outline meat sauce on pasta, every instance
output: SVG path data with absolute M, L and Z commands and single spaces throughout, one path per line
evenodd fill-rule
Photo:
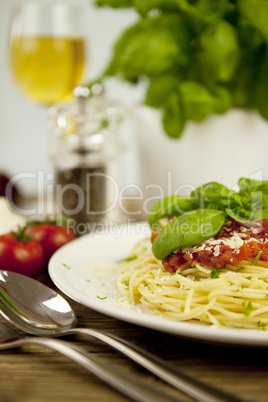
M 261 261 L 268 261 L 268 219 L 255 222 L 250 225 L 245 225 L 231 219 L 226 222 L 217 235 L 195 246 L 182 248 L 173 252 L 173 253 L 163 260 L 163 264 L 166 270 L 170 272 L 175 272 L 178 267 L 185 264 L 193 267 L 197 261 L 211 268 L 221 269 L 228 263 L 236 264 L 245 259 L 254 259 L 258 256 Z M 158 232 L 152 232 L 152 241 L 157 236 Z

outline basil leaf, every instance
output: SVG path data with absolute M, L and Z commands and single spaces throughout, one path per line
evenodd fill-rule
M 179 93 L 175 94 L 174 92 L 169 98 L 163 106 L 163 113 L 162 120 L 163 126 L 166 132 L 170 137 L 175 138 L 179 138 L 183 131 L 185 124 L 185 119 L 180 97 Z
M 227 213 L 234 219 L 241 222 L 250 222 L 268 218 L 268 181 L 262 181 L 253 179 L 243 178 L 239 178 L 239 187 L 240 189 L 239 194 L 241 198 L 243 204 L 243 208 L 235 208 L 231 210 L 231 211 L 227 209 Z
M 141 15 L 146 15 L 150 11 L 156 9 L 164 11 L 182 12 L 190 19 L 197 24 L 201 24 L 203 20 L 204 21 L 209 22 L 221 17 L 228 10 L 229 6 L 229 0 L 196 0 L 195 2 L 187 0 L 134 0 L 136 8 Z M 190 3 L 195 3 L 194 5 Z
M 140 76 L 146 75 L 150 77 L 154 77 L 164 73 L 176 70 L 178 66 L 183 66 L 188 67 L 190 63 L 190 48 L 189 44 L 192 39 L 191 33 L 185 21 L 181 15 L 164 14 L 158 17 L 145 17 L 133 26 L 125 31 L 121 38 L 115 43 L 113 58 L 105 74 L 107 75 L 122 74 L 127 78 L 132 77 L 138 78 Z
M 197 0 L 195 4 L 195 6 L 198 10 L 201 16 L 202 15 L 206 20 L 206 21 L 210 21 L 214 22 L 217 19 L 223 16 L 228 9 L 230 5 L 228 0 Z
M 155 257 L 161 260 L 168 256 L 172 252 L 176 249 L 182 247 L 186 247 L 195 245 L 217 234 L 225 222 L 226 212 L 207 209 L 203 209 L 201 210 L 196 210 L 187 212 L 180 216 L 178 218 L 164 226 L 159 234 L 155 239 L 152 246 L 152 251 Z
M 179 82 L 179 77 L 171 75 L 161 75 L 156 77 L 152 77 L 148 88 L 145 101 L 148 106 L 157 107 L 164 107 L 168 101 L 171 94 L 178 94 Z M 179 76 L 178 72 L 177 73 Z
M 259 29 L 268 41 L 268 26 L 267 22 L 268 18 L 268 4 L 266 0 L 238 0 L 238 9 L 244 17 L 245 17 L 250 21 L 252 25 Z
M 190 80 L 186 80 L 185 77 L 180 84 L 177 84 L 177 86 L 180 96 L 185 119 L 194 121 L 199 122 L 205 119 L 209 114 L 214 113 L 218 113 L 220 114 L 226 112 L 232 105 L 232 98 L 229 90 L 220 85 L 216 85 L 208 87 L 198 82 Z
M 215 204 L 225 208 L 228 207 L 234 207 L 239 205 L 242 206 L 241 197 L 234 190 L 230 190 L 224 185 L 217 182 L 209 182 L 199 187 L 191 193 L 191 196 L 199 199 L 200 207 L 206 207 L 210 204 Z
M 268 181 L 264 181 L 247 178 L 240 178 L 238 183 L 240 189 L 239 194 L 250 194 L 257 191 L 261 191 L 268 195 Z
M 212 94 L 207 87 L 198 82 L 194 81 L 185 81 L 180 84 L 180 88 L 181 100 L 185 118 L 196 122 L 200 122 L 205 119 L 208 115 L 214 111 L 214 98 Z
M 233 103 L 232 95 L 230 91 L 222 86 L 217 85 L 217 86 L 208 87 L 213 97 L 213 102 L 212 107 L 213 105 L 213 111 L 218 114 L 222 114 L 224 113 L 232 107 Z
M 233 76 L 237 68 L 240 57 L 240 52 L 236 29 L 231 24 L 224 20 L 218 20 L 217 22 L 210 24 L 200 36 L 200 46 L 201 48 L 200 61 L 203 66 L 203 70 L 207 69 L 207 79 L 214 82 L 225 82 L 230 80 Z
M 251 211 L 246 210 L 244 207 L 238 206 L 237 208 L 231 209 L 227 208 L 226 211 L 227 214 L 233 219 L 239 222 L 243 222 L 244 223 L 249 222 L 252 220 L 252 216 Z
M 268 195 L 267 195 L 261 191 L 257 191 L 252 193 L 250 199 L 244 207 L 239 207 L 232 209 L 226 209 L 227 214 L 237 221 L 245 223 L 248 222 L 252 222 L 264 219 L 268 219 Z
M 205 201 L 210 202 L 214 201 L 218 199 L 228 199 L 230 190 L 227 187 L 220 183 L 216 182 L 209 182 L 199 187 L 191 193 L 192 196 L 196 196 Z
M 200 13 L 188 0 L 135 0 L 135 6 L 138 12 L 142 15 L 146 15 L 149 11 L 157 9 L 163 11 L 182 12 L 190 18 L 197 21 L 197 23 L 204 18 L 204 14 Z
M 256 221 L 268 218 L 268 196 L 266 195 L 261 191 L 257 191 L 257 192 L 252 193 L 251 202 L 252 221 Z
M 211 202 L 213 203 L 206 203 L 206 208 L 215 210 L 224 211 L 225 211 L 225 207 L 219 204 L 215 203 Z
M 159 220 L 165 217 L 171 217 L 180 215 L 192 210 L 198 208 L 198 202 L 193 198 L 189 197 L 185 197 L 177 195 L 172 195 L 166 197 L 155 204 L 152 208 L 149 214 L 148 218 L 148 222 L 151 228 L 155 229 L 160 227 L 159 223 L 158 225 Z

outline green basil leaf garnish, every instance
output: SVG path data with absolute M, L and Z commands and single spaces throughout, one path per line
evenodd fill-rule
M 238 183 L 239 187 L 239 191 L 230 190 L 222 184 L 217 182 L 209 182 L 199 187 L 191 193 L 189 197 L 184 197 L 177 195 L 173 195 L 166 197 L 155 204 L 149 213 L 148 222 L 152 230 L 161 228 L 159 221 L 163 218 L 176 216 L 178 217 L 164 226 L 159 234 L 154 240 L 152 249 L 156 258 L 162 259 L 178 248 L 182 247 L 193 246 L 217 234 L 227 218 L 231 218 L 242 223 L 251 223 L 264 219 L 268 219 L 268 181 L 263 181 L 252 179 L 240 178 Z
M 192 246 L 201 242 L 217 234 L 225 222 L 226 214 L 222 211 L 206 209 L 201 209 L 187 212 L 180 216 L 163 227 L 161 231 L 154 241 L 152 247 L 153 254 L 156 258 L 161 260 L 168 256 L 173 251 L 178 248 Z
M 191 193 L 191 196 L 199 200 L 199 204 L 201 208 L 207 208 L 209 204 L 217 205 L 222 208 L 232 208 L 239 205 L 241 206 L 242 202 L 239 195 L 234 190 L 230 190 L 225 186 L 217 182 L 209 182 L 199 187 Z M 219 209 L 221 208 L 216 208 Z
M 194 209 L 198 208 L 199 204 L 197 200 L 192 197 L 186 197 L 175 195 L 171 195 L 159 201 L 154 205 L 149 214 L 148 218 L 148 222 L 151 228 L 155 229 L 159 227 L 158 221 L 165 217 L 169 217 L 178 216 Z

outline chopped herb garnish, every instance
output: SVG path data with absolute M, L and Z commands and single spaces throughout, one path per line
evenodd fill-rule
M 125 262 L 129 262 L 137 259 L 138 258 L 137 255 L 133 255 L 135 256 L 130 256 L 123 259 L 117 261 L 117 263 Z
M 213 264 L 214 259 L 212 256 L 210 259 L 211 264 L 212 262 Z
M 243 303 L 242 301 L 242 306 L 245 306 L 246 304 L 245 300 Z
M 221 322 L 219 322 L 220 325 L 226 327 L 227 325 L 225 323 Z
M 225 269 L 214 269 L 212 270 L 210 275 L 212 279 L 214 279 L 219 278 L 220 273 L 226 272 L 225 271 Z
M 244 314 L 247 318 L 253 310 L 253 307 L 251 302 L 248 302 L 245 313 Z
M 184 312 L 185 308 L 184 306 L 181 306 L 181 312 Z
M 239 272 L 243 270 L 244 269 L 246 268 L 242 266 L 240 267 L 236 270 L 235 271 L 235 272 Z
M 97 299 L 98 298 L 101 300 L 103 300 L 107 298 L 107 296 L 103 297 L 101 297 L 97 295 Z
M 246 279 L 251 280 L 253 278 L 250 276 L 248 277 L 246 277 Z
M 262 253 L 262 251 L 259 251 L 252 264 L 252 265 L 256 265 L 260 258 Z
M 70 269 L 71 269 L 68 265 L 63 263 L 62 265 L 69 270 Z
M 266 331 L 266 324 L 259 321 L 258 320 L 257 327 L 262 328 L 263 331 Z
M 148 287 L 148 285 L 145 281 L 144 286 L 144 287 Z

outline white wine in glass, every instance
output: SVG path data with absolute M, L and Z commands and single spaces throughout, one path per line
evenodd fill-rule
M 80 6 L 64 3 L 38 0 L 40 1 L 32 1 L 15 6 L 11 23 L 9 47 L 12 71 L 16 81 L 25 94 L 37 102 L 50 106 L 67 98 L 71 95 L 75 87 L 80 84 L 85 70 L 86 50 L 86 42 L 83 30 L 83 13 Z

